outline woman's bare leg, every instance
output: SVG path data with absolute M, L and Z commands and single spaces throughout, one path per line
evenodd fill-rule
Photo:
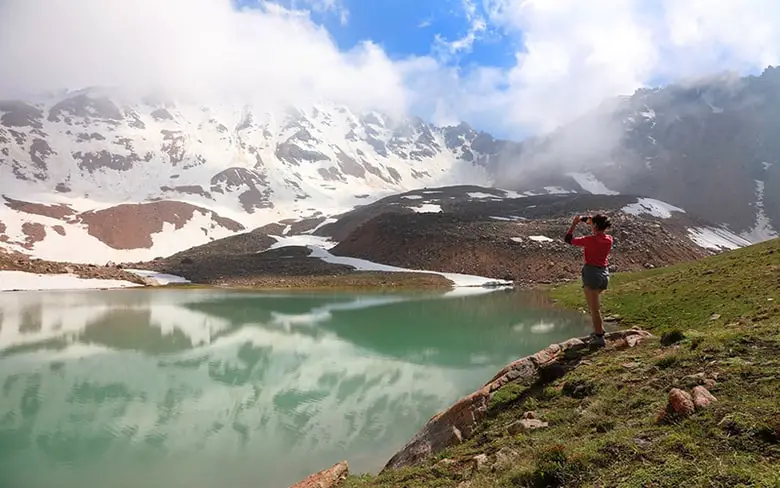
M 586 287 L 584 288 L 595 334 L 600 335 L 604 335 L 603 323 L 600 308 L 600 290 L 597 290 Z

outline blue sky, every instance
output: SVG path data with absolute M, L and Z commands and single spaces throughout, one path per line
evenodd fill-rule
M 325 24 L 341 48 L 349 48 L 364 39 L 370 39 L 382 46 L 390 57 L 402 58 L 411 54 L 421 56 L 435 53 L 437 35 L 447 41 L 453 41 L 468 34 L 471 24 L 464 11 L 462 0 L 348 0 L 344 3 L 350 14 L 348 25 L 341 25 L 339 20 L 328 14 L 324 15 Z M 514 60 L 515 45 L 507 37 L 493 31 L 487 38 L 478 39 L 473 45 L 471 52 L 463 52 L 454 62 L 467 66 L 472 64 L 508 67 Z M 481 6 L 475 4 L 476 9 L 481 10 Z
M 324 10 L 311 7 L 315 4 L 326 3 L 330 0 L 280 0 L 275 2 L 289 8 L 302 8 L 310 11 L 312 20 L 325 27 L 341 49 L 347 51 L 363 41 L 369 40 L 381 46 L 391 59 L 404 59 L 410 56 L 434 56 L 445 64 L 457 66 L 465 70 L 477 66 L 506 68 L 514 64 L 516 51 L 521 47 L 521 36 L 516 33 L 511 37 L 490 26 L 480 33 L 471 47 L 446 58 L 442 55 L 439 39 L 445 42 L 452 42 L 467 36 L 473 25 L 474 16 L 487 17 L 481 0 L 468 2 L 476 10 L 471 19 L 464 8 L 465 0 L 334 0 L 339 8 L 349 12 L 345 23 L 336 10 Z M 252 6 L 257 4 L 257 0 L 236 0 L 239 6 Z

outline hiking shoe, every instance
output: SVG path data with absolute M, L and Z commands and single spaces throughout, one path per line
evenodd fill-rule
M 604 335 L 598 335 L 594 333 L 591 333 L 589 337 L 590 337 L 590 345 L 594 347 L 605 347 L 606 343 L 605 340 Z

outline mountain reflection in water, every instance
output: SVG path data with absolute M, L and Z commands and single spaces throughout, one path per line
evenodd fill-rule
M 554 309 L 535 296 L 503 291 L 470 296 L 426 294 L 269 294 L 200 290 L 127 290 L 110 292 L 0 293 L 0 471 L 3 481 L 14 487 L 183 486 L 285 486 L 315 471 L 346 458 L 355 472 L 376 470 L 435 413 L 483 384 L 504 364 L 556 342 L 587 333 L 587 324 L 581 316 Z

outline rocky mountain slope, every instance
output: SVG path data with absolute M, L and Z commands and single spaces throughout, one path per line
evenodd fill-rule
M 561 241 L 573 215 L 601 211 L 609 214 L 614 224 L 615 247 L 612 262 L 613 270 L 628 271 L 660 266 L 700 258 L 722 250 L 749 245 L 747 241 L 723 229 L 690 216 L 683 210 L 655 200 L 622 195 L 597 195 L 569 193 L 534 195 L 474 186 L 460 186 L 418 190 L 388 197 L 333 218 L 299 222 L 294 225 L 268 225 L 250 232 L 211 242 L 153 262 L 134 263 L 130 266 L 183 276 L 194 282 L 214 284 L 267 284 L 272 282 L 280 286 L 291 286 L 303 276 L 325 276 L 348 275 L 352 268 L 323 262 L 315 251 L 322 248 L 337 256 L 356 258 L 401 268 L 465 274 L 524 283 L 559 281 L 577 277 L 582 259 L 580 251 Z
M 567 184 L 565 177 L 575 170 L 573 177 L 581 186 L 598 193 L 625 193 L 649 196 L 673 204 L 709 221 L 727 224 L 731 230 L 754 243 L 776 237 L 780 228 L 780 141 L 776 136 L 780 127 L 780 68 L 768 68 L 762 75 L 740 78 L 735 75 L 725 75 L 683 84 L 674 84 L 663 88 L 640 90 L 632 96 L 608 101 L 596 110 L 546 137 L 530 140 L 505 155 L 498 171 L 503 179 L 521 179 L 516 188 L 542 184 Z
M 47 259 L 99 262 L 149 258 L 166 255 L 247 229 L 290 218 L 298 219 L 342 212 L 369 198 L 429 185 L 463 181 L 487 181 L 488 151 L 480 138 L 462 136 L 456 129 L 434 127 L 418 119 L 392 120 L 378 113 L 355 114 L 343 107 L 324 104 L 304 111 L 292 109 L 280 116 L 251 107 L 215 105 L 206 107 L 180 102 L 148 99 L 130 101 L 115 93 L 94 89 L 61 94 L 36 101 L 0 100 L 0 234 L 4 246 Z

